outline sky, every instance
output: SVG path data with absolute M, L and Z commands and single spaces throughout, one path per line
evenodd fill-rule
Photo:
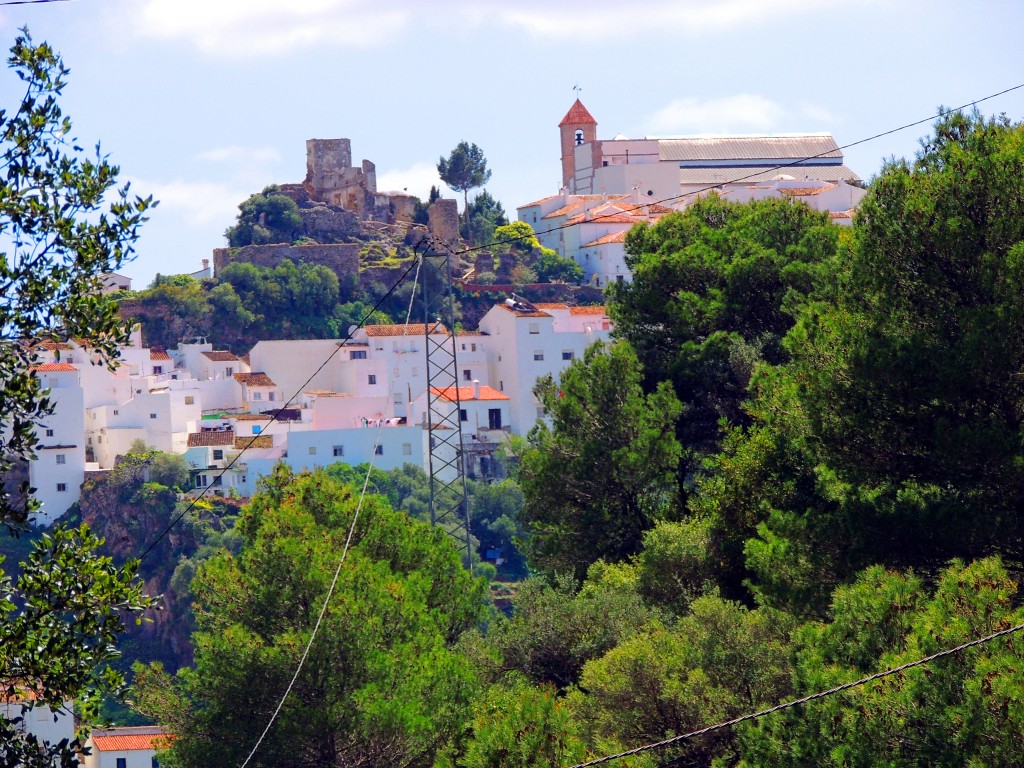
M 75 124 L 72 135 L 90 147 L 98 141 L 136 193 L 159 199 L 136 245 L 137 258 L 122 268 L 138 290 L 157 275 L 197 271 L 234 221 L 240 201 L 269 184 L 303 180 L 306 138 L 350 138 L 354 163 L 374 161 L 380 190 L 407 190 L 424 198 L 437 179 L 436 163 L 463 139 L 481 146 L 493 175 L 486 188 L 514 218 L 516 206 L 557 192 L 561 178 L 558 124 L 578 95 L 598 122 L 598 138 L 734 133 L 830 132 L 842 146 L 1024 83 L 1024 2 L 1007 0 L 649 0 L 644 3 L 578 0 L 81 0 L 10 5 L 0 0 L 0 39 L 8 49 L 23 26 L 59 51 L 72 71 L 60 105 Z M 912 157 L 933 121 L 846 149 L 846 164 L 867 180 L 891 157 Z M 1024 88 L 977 105 L 982 112 L 1024 120 Z M 0 69 L 0 109 L 16 106 L 23 92 L 12 72 Z

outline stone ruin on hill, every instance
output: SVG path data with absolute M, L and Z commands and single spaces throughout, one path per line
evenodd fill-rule
M 316 242 L 302 245 L 282 244 L 244 246 L 240 248 L 218 248 L 213 251 L 214 275 L 232 262 L 241 261 L 271 267 L 286 259 L 325 265 L 340 275 L 359 273 L 360 252 L 369 240 L 384 240 L 412 247 L 428 235 L 452 246 L 457 244 L 459 236 L 457 201 L 446 199 L 437 200 L 428 211 L 428 226 L 413 223 L 418 198 L 405 192 L 377 191 L 375 165 L 365 158 L 358 167 L 353 166 L 350 139 L 307 139 L 306 177 L 302 182 L 279 185 L 279 190 L 297 203 L 302 221 L 302 236 Z

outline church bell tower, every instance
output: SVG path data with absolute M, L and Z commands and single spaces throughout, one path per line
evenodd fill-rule
M 572 192 L 574 191 L 575 161 L 574 151 L 576 146 L 596 141 L 597 122 L 578 98 L 574 103 L 559 124 L 561 144 L 562 186 Z

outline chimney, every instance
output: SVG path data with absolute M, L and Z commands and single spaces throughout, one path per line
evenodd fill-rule
M 473 387 L 473 400 L 480 400 L 480 385 L 479 380 L 474 379 L 472 383 Z
M 202 266 L 204 270 L 209 268 L 209 259 L 205 258 L 203 259 L 202 260 Z

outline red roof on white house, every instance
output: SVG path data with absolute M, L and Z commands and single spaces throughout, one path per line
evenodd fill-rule
M 492 401 L 510 400 L 510 397 L 499 391 L 487 385 L 479 385 L 479 395 L 474 394 L 474 386 L 440 388 L 432 387 L 430 392 L 452 402 L 456 402 L 456 389 L 458 392 L 458 400 L 463 402 L 476 400 L 481 401 L 487 400 Z

